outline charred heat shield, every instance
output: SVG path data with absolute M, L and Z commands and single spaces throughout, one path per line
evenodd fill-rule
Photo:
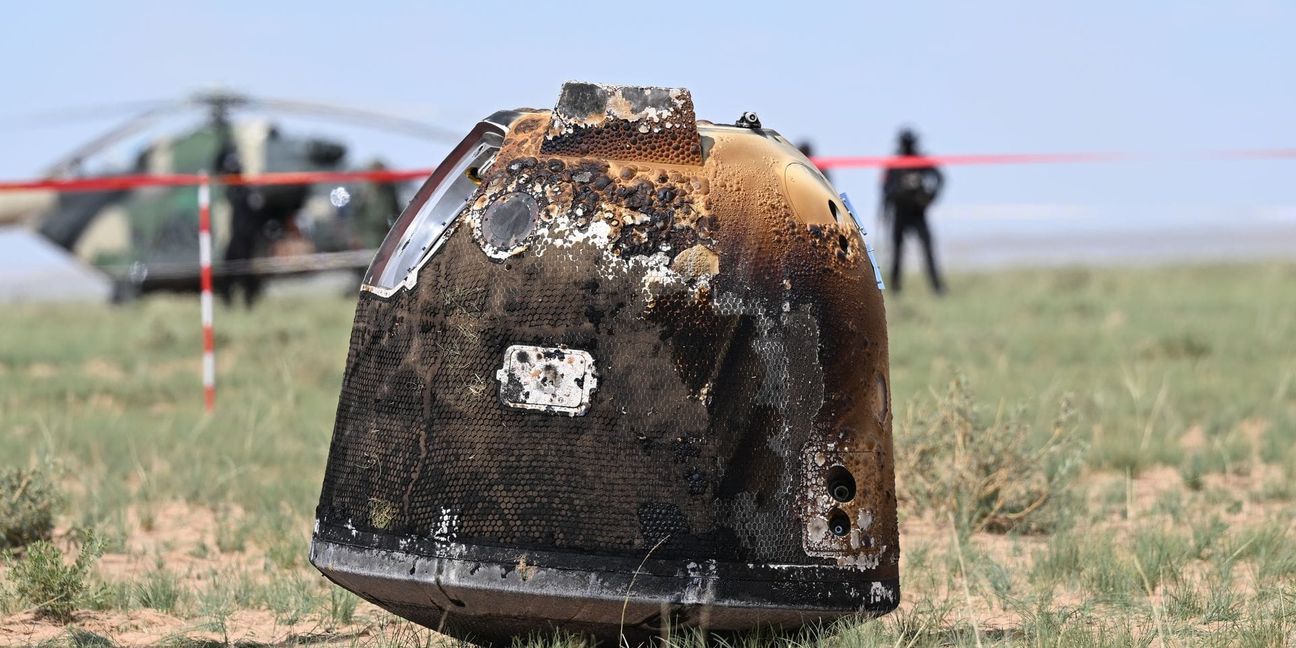
M 735 633 L 761 626 L 785 628 L 889 611 L 898 603 L 898 556 L 884 305 L 860 231 L 832 187 L 805 157 L 773 130 L 697 122 L 688 90 L 568 83 L 554 111 L 502 111 L 481 122 L 426 183 L 388 235 L 361 289 L 310 558 L 330 580 L 397 614 L 472 642 L 507 645 L 513 636 L 556 627 L 612 641 L 622 632 L 633 646 L 672 625 Z

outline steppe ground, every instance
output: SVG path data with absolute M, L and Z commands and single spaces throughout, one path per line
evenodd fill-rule
M 903 604 L 893 616 L 797 638 L 799 644 L 832 646 L 1015 645 L 1290 645 L 1296 641 L 1296 265 L 1233 265 L 1189 268 L 1017 271 L 956 275 L 949 298 L 932 299 L 915 276 L 904 296 L 888 295 L 896 443 L 901 503 Z M 253 311 L 218 309 L 219 405 L 214 416 L 203 415 L 200 395 L 198 309 L 193 297 L 152 298 L 123 307 L 5 306 L 0 311 L 0 465 L 5 506 L 41 506 L 39 496 L 58 503 L 53 543 L 69 563 L 84 545 L 83 572 L 67 568 L 64 582 L 47 582 L 57 551 L 19 551 L 0 567 L 0 645 L 437 645 L 443 640 L 389 616 L 322 581 L 304 558 L 332 424 L 354 301 L 341 296 L 270 300 Z M 64 621 L 52 619 L 40 591 L 78 591 Z M 572 641 L 552 638 L 527 645 L 566 645 Z

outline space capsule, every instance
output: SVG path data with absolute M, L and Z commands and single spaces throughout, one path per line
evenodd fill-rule
M 731 633 L 885 614 L 899 603 L 898 548 L 885 313 L 879 278 L 857 217 L 808 158 L 749 112 L 732 125 L 697 121 L 688 89 L 568 83 L 553 110 L 502 110 L 479 122 L 426 181 L 392 228 L 363 279 L 311 547 L 311 561 L 326 577 L 384 609 L 455 637 L 489 645 L 507 644 L 515 636 L 558 629 L 636 645 L 674 627 Z

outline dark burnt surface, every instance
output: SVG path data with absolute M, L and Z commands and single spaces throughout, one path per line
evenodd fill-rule
M 719 347 L 731 335 L 755 330 L 753 316 L 731 315 L 705 339 L 677 343 L 652 318 L 643 318 L 642 290 L 627 278 L 591 280 L 579 267 L 556 255 L 495 263 L 481 253 L 465 230 L 459 230 L 421 276 L 418 290 L 386 301 L 366 294 L 359 308 L 320 515 L 322 521 L 369 530 L 436 536 L 440 528 L 455 542 L 625 554 L 669 537 L 654 555 L 735 560 L 796 560 L 801 542 L 795 518 L 781 515 L 781 529 L 769 529 L 767 547 L 744 547 L 724 519 L 725 502 L 743 493 L 769 493 L 782 470 L 766 451 L 737 452 L 776 417 L 769 407 L 743 407 L 755 395 L 746 393 L 765 369 L 748 344 L 740 344 L 707 366 L 688 369 L 711 380 L 710 408 L 675 368 L 688 346 Z M 562 417 L 500 407 L 492 375 L 509 345 L 520 343 L 583 349 L 594 357 L 603 380 L 585 417 Z M 706 318 L 706 310 L 673 309 L 674 326 L 690 327 L 681 317 Z M 788 509 L 793 503 L 766 496 L 766 506 Z
M 805 493 L 820 479 L 804 467 L 805 450 L 830 446 L 869 458 L 875 489 L 858 497 L 880 520 L 874 532 L 888 547 L 878 560 L 863 565 L 893 574 L 897 558 L 886 389 L 886 341 L 882 299 L 853 231 L 833 225 L 805 225 L 776 193 L 738 189 L 742 168 L 713 193 L 710 176 L 642 165 L 614 167 L 602 161 L 502 153 L 469 214 L 421 272 L 416 287 L 385 299 L 362 292 L 318 516 L 323 524 L 450 543 L 613 556 L 698 560 L 779 564 L 838 564 L 835 552 L 807 555 L 805 531 L 813 504 Z M 515 344 L 582 349 L 593 356 L 600 378 L 586 416 L 570 417 L 502 407 L 495 375 L 508 347 Z M 536 228 L 554 240 L 534 238 L 520 251 L 495 250 L 474 226 L 497 197 L 527 190 L 541 207 Z M 607 241 L 577 240 L 603 225 Z M 669 281 L 652 283 L 653 273 L 669 275 Z

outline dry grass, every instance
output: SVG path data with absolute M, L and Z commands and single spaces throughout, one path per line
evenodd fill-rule
M 19 548 L 39 540 L 49 540 L 53 531 L 56 514 L 63 501 L 63 496 L 55 483 L 52 467 L 46 465 L 34 468 L 10 467 L 0 472 L 0 550 Z
M 907 435 L 897 451 L 897 468 L 900 505 L 908 514 L 950 520 L 961 534 L 984 532 L 1048 533 L 1060 527 L 1067 513 L 1073 484 L 1084 450 L 1070 426 L 1074 414 L 1067 398 L 1060 405 L 1060 411 L 1048 437 L 1039 440 L 1030 425 L 1023 422 L 1021 411 L 1004 412 L 1002 407 L 987 421 L 963 376 L 956 377 L 933 409 L 896 423 Z

